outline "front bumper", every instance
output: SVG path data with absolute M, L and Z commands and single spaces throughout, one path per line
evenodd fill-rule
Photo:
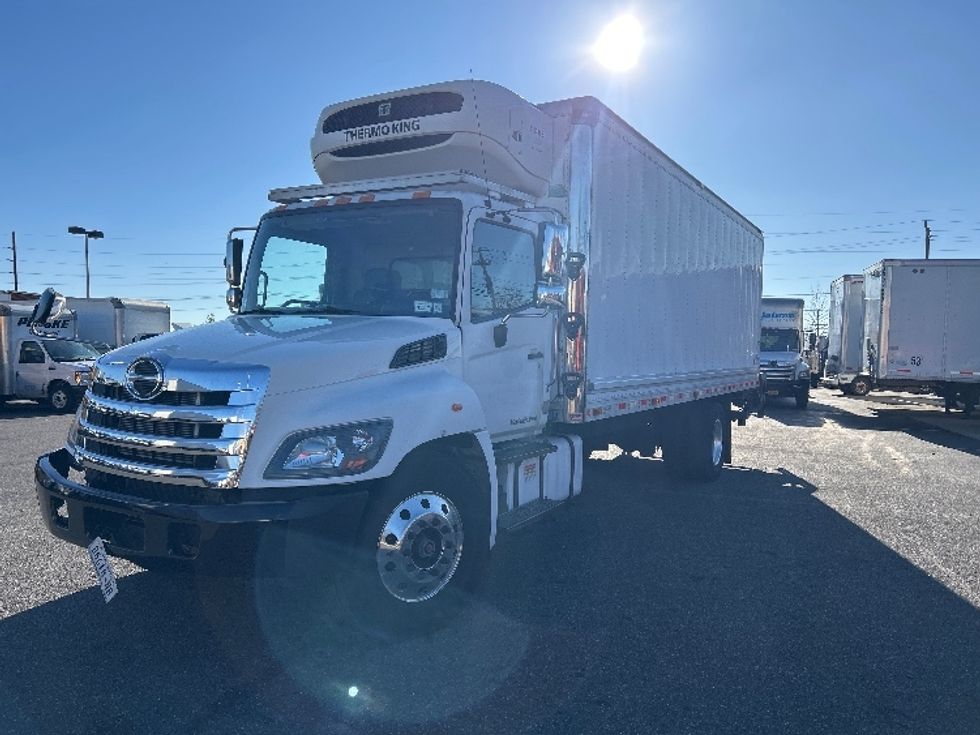
M 766 393 L 770 396 L 780 396 L 782 397 L 798 395 L 809 390 L 810 386 L 809 377 L 796 381 L 789 381 L 767 378 L 766 385 Z
M 84 547 L 100 536 L 110 553 L 128 558 L 149 557 L 189 560 L 209 558 L 231 560 L 247 557 L 245 550 L 254 547 L 262 537 L 274 537 L 283 543 L 288 535 L 280 532 L 293 528 L 304 533 L 323 534 L 340 543 L 352 542 L 370 491 L 365 483 L 343 486 L 235 491 L 233 500 L 196 503 L 171 503 L 131 496 L 92 487 L 69 479 L 72 458 L 66 449 L 39 457 L 35 470 L 35 486 L 42 518 L 49 531 L 58 538 Z

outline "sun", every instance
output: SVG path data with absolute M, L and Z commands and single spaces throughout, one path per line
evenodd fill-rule
M 631 14 L 624 14 L 617 17 L 604 27 L 592 48 L 592 52 L 597 61 L 610 71 L 621 72 L 629 70 L 637 64 L 644 44 L 644 38 L 643 29 L 638 20 Z

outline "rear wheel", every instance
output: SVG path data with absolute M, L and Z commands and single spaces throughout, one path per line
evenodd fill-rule
M 663 457 L 668 469 L 675 475 L 702 482 L 713 481 L 720 474 L 725 458 L 730 452 L 725 443 L 730 441 L 730 431 L 726 431 L 725 423 L 728 419 L 721 404 L 716 402 L 707 402 L 690 406 L 674 428 L 669 438 L 664 440 Z
M 854 378 L 850 385 L 850 393 L 856 396 L 862 397 L 868 395 L 871 390 L 871 382 L 866 376 L 859 376 Z
M 464 606 L 481 573 L 489 551 L 489 488 L 482 453 L 461 450 L 424 451 L 408 458 L 371 503 L 366 512 L 354 551 L 336 579 L 337 591 L 352 621 L 369 633 L 381 637 L 398 636 L 433 629 L 445 623 Z

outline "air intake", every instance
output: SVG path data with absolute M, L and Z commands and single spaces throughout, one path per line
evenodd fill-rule
M 403 345 L 396 352 L 389 365 L 390 369 L 396 369 L 438 360 L 447 356 L 447 338 L 445 333 Z

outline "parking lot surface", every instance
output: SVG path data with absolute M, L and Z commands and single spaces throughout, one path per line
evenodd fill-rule
M 14 733 L 364 733 L 701 733 L 980 733 L 980 441 L 977 421 L 948 416 L 927 401 L 858 400 L 818 389 L 807 412 L 778 401 L 768 417 L 734 430 L 734 463 L 715 484 L 699 485 L 669 479 L 659 460 L 607 452 L 587 462 L 583 496 L 520 532 L 501 537 L 483 585 L 462 617 L 432 637 L 381 642 L 323 614 L 325 591 L 308 582 L 263 578 L 169 576 L 149 573 L 115 559 L 120 594 L 108 605 L 103 602 L 85 552 L 50 538 L 38 517 L 31 470 L 36 454 L 61 445 L 70 420 L 19 402 L 0 411 L 0 731 Z

